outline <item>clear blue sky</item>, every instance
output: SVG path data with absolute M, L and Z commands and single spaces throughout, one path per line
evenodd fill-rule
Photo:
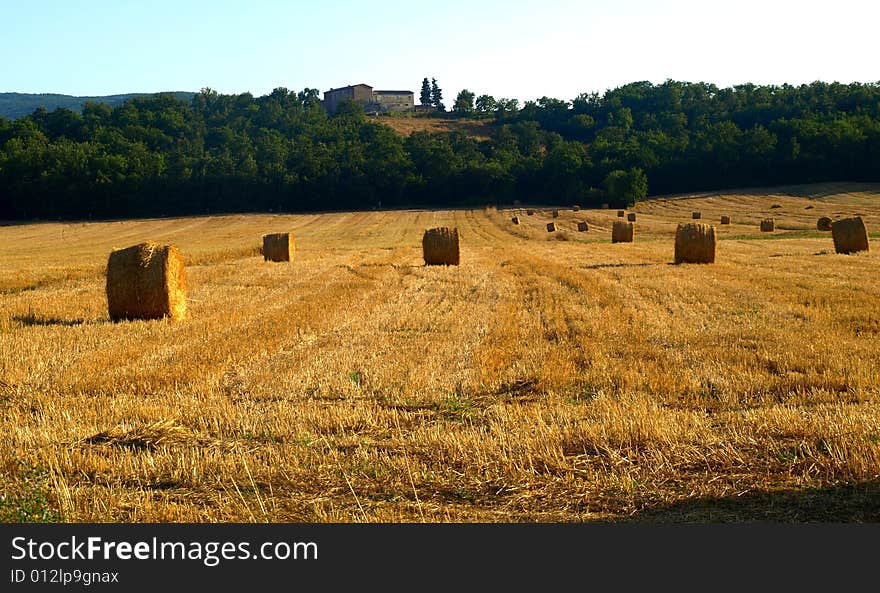
M 690 0 L 580 0 L 452 0 L 431 2 L 391 0 L 312 0 L 307 3 L 276 0 L 88 0 L 0 0 L 3 25 L 0 37 L 0 92 L 53 92 L 76 95 L 98 95 L 212 88 L 222 93 L 267 94 L 275 87 L 327 89 L 362 82 L 380 89 L 408 89 L 418 93 L 422 77 L 436 77 L 449 107 L 460 89 L 523 100 L 547 96 L 565 99 L 643 79 L 658 83 L 668 79 L 712 82 L 722 87 L 749 81 L 761 84 L 797 84 L 814 81 L 880 82 L 880 50 L 876 30 L 880 15 L 878 0 L 743 0 L 721 2 Z

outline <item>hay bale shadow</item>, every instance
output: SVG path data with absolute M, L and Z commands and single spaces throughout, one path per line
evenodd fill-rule
M 32 313 L 25 315 L 17 315 L 12 317 L 13 321 L 20 323 L 25 326 L 42 326 L 46 327 L 55 326 L 64 326 L 69 327 L 82 325 L 87 322 L 83 319 L 64 319 L 53 317 L 42 317 Z
M 659 265 L 652 263 L 602 263 L 600 264 L 595 264 L 580 266 L 583 269 L 589 269 L 591 270 L 607 268 L 641 267 L 646 267 Z
M 813 488 L 752 492 L 738 496 L 712 497 L 708 496 L 684 500 L 665 505 L 646 508 L 623 520 L 627 522 L 668 523 L 738 523 L 751 521 L 796 523 L 815 522 L 880 522 L 880 481 L 869 481 L 854 484 L 836 485 L 823 488 Z

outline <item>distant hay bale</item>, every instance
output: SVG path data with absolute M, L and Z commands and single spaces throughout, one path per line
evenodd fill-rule
M 817 221 L 817 229 L 821 231 L 832 231 L 832 219 L 828 217 L 820 217 Z
M 511 220 L 514 225 L 519 225 L 520 223 L 519 217 L 518 216 L 514 216 Z
M 167 317 L 175 321 L 185 319 L 187 306 L 186 297 L 187 285 L 184 261 L 177 247 L 153 242 L 146 242 L 126 248 L 112 251 L 108 260 L 106 275 L 106 291 L 109 317 L 114 321 L 129 319 L 156 319 Z
M 628 213 L 627 218 L 628 221 L 632 222 L 636 221 L 636 213 L 631 213 Z
M 559 216 L 559 212 L 558 209 L 554 209 L 552 212 L 552 217 L 556 218 Z
M 583 221 L 578 221 L 577 226 L 578 231 L 580 232 L 584 232 L 588 231 L 588 226 L 587 222 Z
M 701 212 L 695 211 L 693 211 L 692 214 L 692 219 L 697 220 L 697 219 L 701 219 Z
M 547 228 L 548 233 L 549 232 L 553 232 L 557 231 L 557 227 L 555 222 L 550 222 L 546 224 Z
M 730 216 L 724 215 L 722 215 L 721 218 L 720 222 L 722 225 L 726 225 L 730 224 Z
M 686 263 L 714 263 L 717 240 L 715 226 L 701 223 L 687 223 L 678 225 L 676 232 L 674 248 L 675 264 Z
M 526 214 L 527 212 L 527 215 L 531 216 L 535 214 L 535 210 L 531 209 L 527 209 Z
M 295 249 L 295 242 L 293 233 L 272 233 L 263 235 L 263 244 L 262 253 L 265 261 L 281 262 L 292 261 Z
M 610 208 L 609 204 L 605 203 L 604 203 L 602 204 L 601 205 L 601 209 L 608 209 Z
M 425 231 L 422 242 L 423 248 L 423 256 L 426 265 L 459 265 L 459 236 L 457 228 L 437 227 Z
M 774 231 L 775 227 L 775 223 L 773 219 L 763 219 L 760 224 L 760 230 L 763 232 L 770 232 Z
M 624 217 L 626 213 L 625 212 L 624 210 L 618 210 L 617 212 L 617 216 L 620 217 Z
M 780 204 L 774 204 L 770 206 L 771 209 L 775 209 L 782 208 L 782 205 Z
M 580 211 L 581 207 L 580 205 L 574 204 L 572 208 L 574 212 Z
M 618 220 L 614 222 L 612 230 L 612 243 L 627 242 L 633 242 L 634 228 L 632 222 L 627 222 Z
M 868 236 L 866 227 L 861 217 L 855 217 L 836 221 L 831 224 L 831 230 L 836 253 L 847 254 L 856 252 L 869 250 Z

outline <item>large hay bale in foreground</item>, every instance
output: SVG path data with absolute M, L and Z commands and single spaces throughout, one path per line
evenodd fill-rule
M 145 242 L 126 248 L 112 251 L 108 260 L 106 274 L 106 291 L 109 317 L 114 321 L 126 319 L 156 319 L 167 317 L 176 321 L 186 318 L 186 293 L 187 289 L 186 274 L 183 258 L 176 246 Z
M 714 263 L 717 240 L 715 226 L 701 223 L 687 223 L 678 225 L 676 232 L 674 250 L 675 263 Z
M 283 262 L 288 261 L 292 261 L 295 249 L 295 242 L 293 233 L 275 233 L 263 235 L 263 253 L 264 261 Z
M 633 242 L 634 228 L 633 222 L 627 222 L 619 220 L 614 222 L 612 230 L 612 243 L 627 242 Z
M 773 219 L 763 219 L 760 224 L 760 230 L 763 232 L 770 232 L 774 231 L 775 227 L 775 223 Z
M 836 253 L 845 254 L 869 250 L 868 236 L 866 227 L 861 217 L 855 217 L 836 221 L 831 224 L 831 230 Z
M 720 222 L 722 225 L 726 225 L 730 224 L 730 216 L 724 215 L 722 215 L 721 218 Z
M 625 212 L 624 210 L 618 210 L 617 212 L 617 216 L 620 217 L 624 217 L 626 213 Z
M 820 217 L 817 221 L 817 229 L 821 231 L 831 231 L 832 223 L 832 219 L 828 217 Z
M 553 218 L 557 218 L 559 216 L 559 212 L 558 209 L 554 209 L 552 212 L 552 216 Z
M 588 231 L 588 226 L 587 222 L 583 221 L 578 221 L 577 226 L 578 231 L 580 232 L 584 232 Z
M 423 250 L 423 257 L 426 265 L 459 265 L 459 236 L 457 228 L 437 227 L 425 231 L 422 242 Z
M 692 219 L 698 220 L 696 219 L 701 219 L 701 212 L 695 211 L 693 211 L 692 214 Z
M 555 222 L 550 222 L 546 224 L 547 228 L 547 232 L 554 232 L 558 230 Z
M 636 220 L 636 213 L 632 213 L 632 212 L 627 214 L 627 220 L 631 222 L 637 221 Z

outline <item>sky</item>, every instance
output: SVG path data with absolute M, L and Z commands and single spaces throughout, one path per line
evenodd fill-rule
M 133 92 L 196 91 L 208 87 L 225 94 L 249 92 L 260 97 L 279 87 L 297 91 L 307 87 L 321 90 L 360 83 L 387 90 L 413 90 L 417 99 L 423 77 L 435 78 L 449 107 L 460 90 L 526 101 L 546 96 L 570 101 L 581 93 L 600 92 L 634 81 L 704 81 L 723 87 L 744 83 L 794 85 L 813 82 L 880 82 L 880 49 L 875 30 L 880 17 L 878 0 L 742 0 L 721 2 L 690 0 L 541 0 L 453 0 L 429 2 L 414 0 L 312 0 L 306 3 L 276 0 L 41 0 L 0 0 L 4 24 L 0 36 L 0 92 L 54 93 L 93 96 Z

